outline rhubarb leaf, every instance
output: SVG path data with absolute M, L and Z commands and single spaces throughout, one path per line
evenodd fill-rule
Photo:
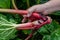
M 14 21 L 14 22 L 11 22 L 7 20 L 8 17 L 2 14 L 0 14 L 0 40 L 9 40 L 9 39 L 13 39 L 16 35 L 15 34 L 17 30 L 15 29 L 16 22 L 14 21 L 14 19 L 10 18 L 10 20 Z M 15 22 L 15 23 L 14 22 Z

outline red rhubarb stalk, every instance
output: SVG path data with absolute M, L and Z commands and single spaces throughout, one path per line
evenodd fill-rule
M 18 24 L 17 23 L 16 27 L 18 30 L 22 30 L 29 29 L 33 29 L 34 27 L 33 28 L 34 24 L 31 22 L 28 23 Z
M 24 10 L 20 10 L 8 9 L 0 9 L 0 13 L 1 12 L 13 13 L 14 14 L 15 13 L 16 14 L 27 15 L 28 13 L 28 11 Z M 40 15 L 36 13 L 33 13 L 33 16 L 38 17 L 36 18 L 40 17 Z

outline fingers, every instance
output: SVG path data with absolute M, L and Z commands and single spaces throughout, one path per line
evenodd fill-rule
M 37 5 L 33 6 L 28 9 L 27 8 L 28 14 L 27 15 L 28 17 L 31 16 L 32 13 L 36 10 L 37 6 L 35 6 Z

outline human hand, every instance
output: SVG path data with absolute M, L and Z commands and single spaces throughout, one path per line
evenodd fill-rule
M 60 1 L 58 0 L 53 0 L 46 3 L 37 5 L 35 5 L 27 9 L 28 12 L 27 17 L 32 16 L 30 15 L 34 12 L 40 12 L 45 15 L 50 14 L 53 12 L 60 10 Z

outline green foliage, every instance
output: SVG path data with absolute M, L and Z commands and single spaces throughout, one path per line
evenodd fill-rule
M 37 31 L 39 32 L 39 33 L 43 35 L 43 36 L 42 40 L 60 40 L 59 37 L 60 39 L 60 34 L 59 29 L 60 31 L 60 25 L 57 25 L 59 24 L 55 22 L 57 21 L 54 21 L 50 24 L 46 25 Z
M 60 28 L 57 29 L 49 35 L 44 35 L 43 40 L 60 40 Z

